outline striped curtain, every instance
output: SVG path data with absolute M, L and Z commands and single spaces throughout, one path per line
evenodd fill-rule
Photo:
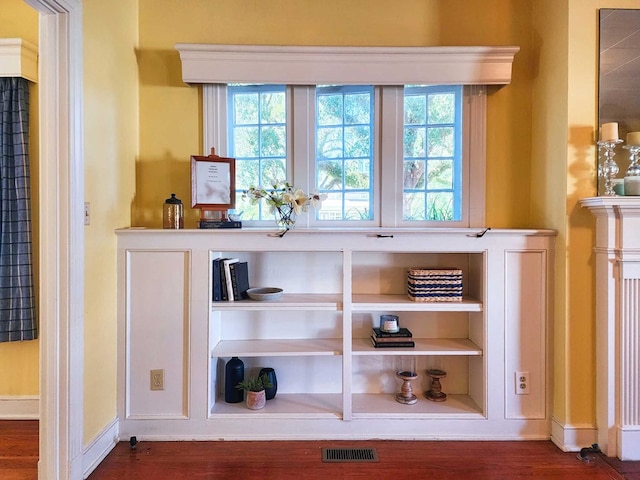
M 31 230 L 30 190 L 30 179 L 28 153 L 28 136 L 29 86 L 27 80 L 22 78 L 0 78 L 0 327 L 0 342 L 31 340 L 37 338 L 37 327 L 33 286 Z

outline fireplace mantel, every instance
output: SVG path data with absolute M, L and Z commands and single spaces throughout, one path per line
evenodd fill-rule
M 609 456 L 616 456 L 622 460 L 640 460 L 640 197 L 602 197 L 584 198 L 580 205 L 589 209 L 596 219 L 596 241 L 595 245 L 596 273 L 596 324 L 597 340 L 596 344 L 597 408 L 598 442 L 601 449 Z

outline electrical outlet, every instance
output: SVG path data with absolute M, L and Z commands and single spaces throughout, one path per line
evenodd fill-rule
M 150 371 L 150 390 L 164 390 L 164 369 L 155 369 Z
M 521 372 L 515 372 L 515 377 L 516 395 L 530 394 L 530 387 L 529 372 L 525 372 L 519 371 Z

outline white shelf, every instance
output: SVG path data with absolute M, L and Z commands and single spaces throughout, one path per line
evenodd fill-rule
M 415 343 L 415 347 L 402 347 L 376 348 L 371 345 L 371 339 L 353 338 L 353 355 L 425 355 L 458 356 L 482 356 L 484 351 L 468 339 L 427 338 L 412 338 Z
M 407 295 L 371 294 L 354 294 L 352 297 L 352 307 L 353 311 L 378 311 L 383 310 L 406 311 L 431 311 L 454 312 L 483 312 L 483 303 L 474 298 L 466 296 L 459 302 L 418 302 L 410 300 Z
M 225 403 L 223 398 L 219 399 L 211 410 L 211 417 L 216 418 L 224 416 L 231 417 L 247 418 L 247 416 L 271 417 L 276 418 L 342 418 L 341 410 L 342 394 L 283 394 L 277 393 L 275 398 L 267 401 L 265 407 L 260 410 L 251 410 L 247 408 L 245 402 L 235 403 Z
M 264 339 L 260 340 L 225 340 L 221 341 L 212 349 L 211 357 L 229 357 L 233 356 L 252 357 L 277 356 L 327 356 L 342 355 L 342 339 Z
M 274 310 L 285 310 L 342 311 L 342 296 L 339 294 L 289 294 L 285 293 L 279 298 L 272 301 L 259 301 L 249 300 L 212 302 L 211 307 L 211 311 L 251 311 Z
M 353 418 L 403 418 L 422 417 L 470 418 L 485 419 L 480 408 L 468 395 L 452 394 L 447 394 L 447 400 L 443 402 L 435 402 L 427 400 L 424 396 L 424 392 L 414 391 L 414 394 L 418 397 L 418 401 L 412 405 L 401 404 L 395 400 L 395 393 L 377 394 L 353 394 Z

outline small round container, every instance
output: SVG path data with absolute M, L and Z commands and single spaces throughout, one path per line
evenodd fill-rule
M 184 226 L 184 209 L 182 201 L 179 199 L 172 193 L 170 198 L 166 199 L 163 208 L 163 229 L 182 229 Z
M 399 326 L 399 316 L 385 314 L 380 316 L 380 323 L 379 327 L 382 332 L 389 333 L 398 333 L 400 329 Z

